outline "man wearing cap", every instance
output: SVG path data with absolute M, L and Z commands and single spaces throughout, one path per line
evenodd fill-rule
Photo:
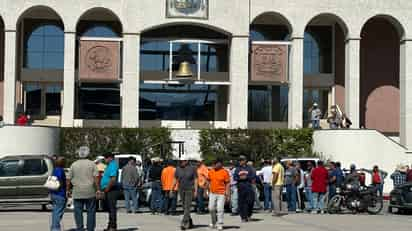
M 68 176 L 67 183 L 67 192 L 69 195 L 72 189 L 72 195 L 74 207 L 74 218 L 76 225 L 77 230 L 84 230 L 83 215 L 83 210 L 85 206 L 87 213 L 87 231 L 94 231 L 96 224 L 96 191 L 99 187 L 98 183 L 99 181 L 98 176 L 99 174 L 96 166 L 94 162 L 87 159 L 89 152 L 89 147 L 83 146 L 79 148 L 78 153 L 80 159 L 76 161 L 71 165 Z
M 183 205 L 184 214 L 181 223 L 181 229 L 183 230 L 188 229 L 193 227 L 193 222 L 190 214 L 193 197 L 197 197 L 197 189 L 198 185 L 197 178 L 197 172 L 195 167 L 189 165 L 189 162 L 187 158 L 183 157 L 181 159 L 179 167 L 177 167 L 175 174 L 175 178 L 174 183 L 172 188 L 174 189 L 178 184 L 178 188 Z
M 108 227 L 105 231 L 117 231 L 117 201 L 120 192 L 119 187 L 117 183 L 119 167 L 115 160 L 115 156 L 114 153 L 106 153 L 104 156 L 107 165 L 100 183 L 100 188 L 99 193 L 104 192 L 106 199 L 109 218 Z
M 315 102 L 311 108 L 309 109 L 309 113 L 311 113 L 311 117 L 312 127 L 314 129 L 319 129 L 320 127 L 320 121 L 322 114 L 321 110 L 318 108 L 318 104 Z
M 246 222 L 250 221 L 253 211 L 254 202 L 255 198 L 255 193 L 252 184 L 256 177 L 255 171 L 251 167 L 247 165 L 247 160 L 245 156 L 241 155 L 239 159 L 239 167 L 237 167 L 235 171 L 234 178 L 238 183 L 238 206 L 239 212 L 242 222 Z

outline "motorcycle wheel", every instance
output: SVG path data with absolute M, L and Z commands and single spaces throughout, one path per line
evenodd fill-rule
M 342 210 L 341 205 L 342 207 L 342 202 L 344 198 L 340 195 L 335 195 L 329 200 L 328 205 L 328 212 L 331 214 L 337 214 L 341 212 Z
M 371 202 L 368 206 L 367 208 L 367 212 L 372 215 L 374 215 L 378 214 L 382 211 L 383 207 L 383 199 L 380 197 L 375 197 L 377 198 L 373 198 Z

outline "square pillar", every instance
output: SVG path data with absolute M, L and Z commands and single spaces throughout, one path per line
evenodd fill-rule
M 290 59 L 289 72 L 289 96 L 288 103 L 289 101 L 288 112 L 288 128 L 293 129 L 303 128 L 303 61 L 304 37 L 296 37 L 291 39 Z
M 5 33 L 4 44 L 5 42 L 4 49 L 4 91 L 3 89 L 4 95 L 4 104 L 3 113 L 4 113 L 3 117 L 5 124 L 14 124 L 16 119 L 16 36 L 16 30 L 6 30 Z
M 346 42 L 345 69 L 345 112 L 349 118 L 352 122 L 352 128 L 360 128 L 360 66 L 360 38 L 356 38 L 354 39 L 348 39 Z
M 230 91 L 230 128 L 234 129 L 239 128 L 247 128 L 248 122 L 248 94 L 249 72 L 249 40 L 248 36 L 233 36 L 232 39 L 230 53 L 230 77 L 231 83 L 229 93 Z
M 135 128 L 139 126 L 139 86 L 140 76 L 139 78 L 140 70 L 140 34 L 123 34 L 123 72 L 122 74 L 123 80 L 121 88 L 121 94 L 122 98 L 121 103 L 121 121 L 122 127 L 129 128 Z
M 76 36 L 76 32 L 65 32 L 65 36 L 64 61 L 64 72 L 63 95 L 63 100 L 61 120 L 61 127 L 74 127 L 74 119 L 75 97 L 75 62 Z
M 400 53 L 400 112 L 400 143 L 410 150 L 412 150 L 412 40 L 406 40 L 401 42 Z

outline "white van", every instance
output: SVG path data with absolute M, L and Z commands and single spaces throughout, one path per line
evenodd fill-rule
M 130 157 L 132 157 L 136 159 L 136 161 L 140 161 L 142 164 L 142 157 L 141 155 L 133 154 L 116 154 L 115 156 L 115 160 L 117 163 L 119 167 L 119 175 L 118 180 L 120 184 L 121 180 L 121 173 L 122 169 L 128 162 Z M 101 161 L 104 161 L 104 157 L 102 156 L 98 156 L 95 161 L 96 164 Z M 142 170 L 141 168 L 140 170 Z

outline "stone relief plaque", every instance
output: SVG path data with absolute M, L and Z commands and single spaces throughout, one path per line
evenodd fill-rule
M 167 5 L 166 8 L 166 13 L 167 17 L 174 18 L 194 18 L 207 19 L 208 17 L 208 0 L 166 0 Z
M 271 82 L 275 82 L 284 83 L 288 81 L 287 73 L 288 63 L 288 46 L 281 44 L 252 44 L 251 70 L 251 80 L 254 81 Z
M 115 81 L 119 80 L 120 72 L 120 41 L 101 41 L 81 40 L 80 43 L 79 76 L 80 81 L 97 82 L 104 81 Z

